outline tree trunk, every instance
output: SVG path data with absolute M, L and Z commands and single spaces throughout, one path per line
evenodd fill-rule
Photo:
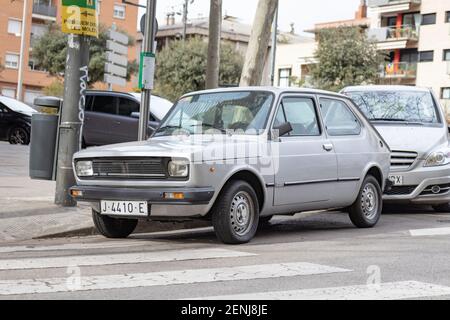
M 262 77 L 265 65 L 271 33 L 271 29 L 276 9 L 278 5 L 278 0 L 259 0 L 259 1 L 251 34 L 240 82 L 240 86 L 257 86 L 261 85 Z
M 221 27 L 222 21 L 222 0 L 211 0 L 210 3 L 209 33 L 208 52 L 207 62 L 206 81 L 206 89 L 213 89 L 219 87 L 219 78 L 220 56 Z

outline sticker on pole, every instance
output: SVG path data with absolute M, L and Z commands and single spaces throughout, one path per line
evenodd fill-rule
M 155 54 L 150 52 L 142 52 L 140 58 L 139 81 L 140 89 L 145 89 L 152 90 L 154 87 L 155 67 L 156 65 Z
M 65 33 L 87 36 L 98 37 L 98 10 L 97 0 L 62 0 L 62 31 Z

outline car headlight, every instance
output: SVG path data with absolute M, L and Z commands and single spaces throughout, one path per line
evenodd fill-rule
M 188 177 L 189 173 L 189 161 L 185 159 L 175 159 L 168 162 L 168 172 L 170 177 L 179 178 L 183 178 Z
M 76 164 L 76 173 L 78 177 L 90 177 L 94 175 L 92 161 L 77 161 Z
M 445 148 L 445 149 L 433 152 L 427 157 L 426 161 L 424 166 L 427 167 L 441 166 L 445 165 L 450 164 L 450 148 Z

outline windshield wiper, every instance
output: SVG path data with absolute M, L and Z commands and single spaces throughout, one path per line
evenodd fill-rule
M 394 122 L 399 122 L 410 125 L 424 125 L 424 123 L 413 121 L 409 121 L 405 119 L 401 119 L 383 118 L 372 118 L 371 121 Z
M 191 125 L 191 127 L 206 127 L 217 130 L 224 134 L 226 134 L 229 132 L 225 129 L 221 128 L 219 128 L 211 124 L 203 123 L 201 124 Z

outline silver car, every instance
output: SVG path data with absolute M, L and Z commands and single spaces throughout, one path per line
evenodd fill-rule
M 437 212 L 450 212 L 450 156 L 449 133 L 443 110 L 439 105 L 438 100 L 430 89 L 405 86 L 367 86 L 365 87 L 350 87 L 343 90 L 345 94 L 351 97 L 388 143 L 392 150 L 390 178 L 394 186 L 385 192 L 384 198 L 386 202 L 423 204 L 432 206 Z
M 388 183 L 390 148 L 348 97 L 324 91 L 257 87 L 225 89 L 197 92 L 183 96 L 172 108 L 150 140 L 146 141 L 93 148 L 79 152 L 74 156 L 73 163 L 77 184 L 71 190 L 72 196 L 78 201 L 92 202 L 94 224 L 105 237 L 118 238 L 126 237 L 133 232 L 139 219 L 149 220 L 165 220 L 199 218 L 211 220 L 218 238 L 225 243 L 245 243 L 252 239 L 259 224 L 268 221 L 273 215 L 290 215 L 303 211 L 346 208 L 352 221 L 357 227 L 366 228 L 376 226 L 382 210 L 382 191 Z

